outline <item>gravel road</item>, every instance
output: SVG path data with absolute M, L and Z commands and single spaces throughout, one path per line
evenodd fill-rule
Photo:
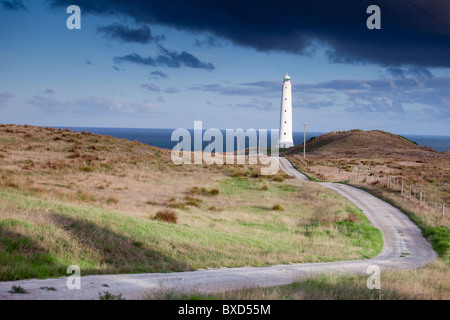
M 361 274 L 366 274 L 367 268 L 372 265 L 378 266 L 381 271 L 418 268 L 437 258 L 436 254 L 429 243 L 423 237 L 418 227 L 405 216 L 402 212 L 383 201 L 361 190 L 347 185 L 332 183 L 321 183 L 321 185 L 334 191 L 347 198 L 361 208 L 372 224 L 382 232 L 384 240 L 383 250 L 379 255 L 371 259 L 322 263 L 306 263 L 260 267 L 223 268 L 174 273 L 127 274 L 113 275 L 81 276 L 81 289 L 75 289 L 69 290 L 66 285 L 68 277 L 40 280 L 35 279 L 9 282 L 0 282 L 0 299 L 99 299 L 99 292 L 107 291 L 112 294 L 120 294 L 127 299 L 139 299 L 146 295 L 169 290 L 202 292 L 208 293 L 226 290 L 247 288 L 261 286 L 271 286 L 287 284 L 316 274 L 334 272 L 340 274 L 356 273 Z M 284 158 L 280 158 L 280 167 L 288 174 L 303 180 L 308 179 L 293 168 L 291 164 Z M 26 290 L 28 294 L 13 294 L 8 292 L 13 285 L 20 286 Z

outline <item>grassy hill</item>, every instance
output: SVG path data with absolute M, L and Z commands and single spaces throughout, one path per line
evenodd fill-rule
M 306 151 L 310 156 L 319 155 L 333 158 L 342 156 L 351 157 L 359 157 L 372 158 L 388 156 L 392 157 L 399 156 L 429 157 L 435 155 L 440 155 L 429 147 L 420 147 L 415 143 L 402 136 L 379 130 L 366 131 L 358 130 L 351 130 L 349 131 L 335 131 L 313 138 L 306 142 Z M 303 154 L 303 144 L 287 149 L 284 154 L 288 155 Z
M 0 125 L 0 280 L 53 277 L 64 276 L 68 265 L 80 265 L 82 274 L 186 271 L 214 267 L 261 266 L 284 263 L 329 261 L 368 258 L 380 252 L 382 245 L 381 235 L 352 203 L 334 193 L 311 182 L 297 181 L 280 172 L 274 176 L 260 176 L 258 165 L 174 165 L 170 158 L 170 151 L 135 142 L 82 132 L 29 126 Z

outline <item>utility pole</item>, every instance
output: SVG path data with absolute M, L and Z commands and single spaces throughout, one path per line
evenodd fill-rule
M 307 124 L 303 124 L 304 128 L 304 141 L 303 156 L 304 160 L 306 157 L 306 127 L 309 125 Z

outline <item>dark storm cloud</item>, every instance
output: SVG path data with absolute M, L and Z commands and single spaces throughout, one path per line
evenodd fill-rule
M 148 26 L 144 25 L 140 28 L 132 29 L 127 26 L 116 23 L 106 26 L 101 26 L 97 28 L 97 32 L 102 33 L 106 39 L 107 38 L 114 39 L 125 42 L 133 42 L 137 43 L 146 44 L 152 41 L 164 40 L 164 36 L 158 36 L 156 37 L 152 36 L 151 30 Z
M 433 77 L 431 73 L 427 68 L 419 67 L 407 68 L 391 67 L 386 69 L 386 72 L 389 76 L 400 79 L 404 79 L 408 76 L 411 76 L 415 78 L 424 79 L 430 79 Z
M 390 67 L 388 68 L 387 68 L 386 72 L 388 75 L 393 77 L 396 78 L 404 79 L 405 78 L 405 74 L 403 69 L 398 67 Z
M 211 36 L 207 36 L 206 38 L 202 40 L 196 39 L 194 44 L 196 47 L 200 47 L 213 48 L 213 47 L 217 48 L 222 47 L 222 43 L 215 37 Z
M 242 1 L 191 1 L 177 0 L 167 1 L 151 0 L 147 1 L 133 0 L 78 0 L 77 4 L 85 12 L 101 15 L 119 15 L 133 18 L 137 23 L 159 24 L 194 32 L 204 32 L 213 36 L 228 39 L 236 44 L 262 51 L 281 51 L 302 54 L 311 53 L 319 44 L 328 48 L 327 55 L 331 61 L 342 63 L 376 63 L 386 66 L 413 65 L 435 67 L 450 67 L 450 0 L 417 0 L 405 1 L 373 0 L 369 1 L 351 0 L 332 1 L 326 0 L 305 1 L 291 0 L 267 1 L 252 0 Z M 376 4 L 381 7 L 381 30 L 367 30 L 366 21 L 369 16 L 366 12 L 368 6 Z M 48 0 L 53 7 L 67 7 L 67 0 Z
M 26 8 L 21 0 L 1 0 L 0 2 L 5 10 L 21 10 L 28 11 L 28 9 Z
M 127 55 L 119 57 L 115 57 L 114 60 L 116 63 L 125 62 L 129 62 L 143 65 L 152 66 L 166 66 L 172 68 L 177 68 L 186 67 L 202 69 L 213 70 L 215 69 L 214 65 L 210 63 L 203 62 L 191 54 L 185 51 L 180 52 L 169 50 L 160 45 L 159 45 L 161 52 L 158 56 L 154 58 L 150 56 L 146 57 L 143 57 L 138 54 L 134 53 Z

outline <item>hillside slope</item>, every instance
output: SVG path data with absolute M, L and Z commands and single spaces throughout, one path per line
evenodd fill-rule
M 370 157 L 397 156 L 432 157 L 439 156 L 439 153 L 427 147 L 420 147 L 415 143 L 401 136 L 378 130 L 369 131 L 355 130 L 343 131 L 339 132 L 335 131 L 316 137 L 310 139 L 306 144 L 306 152 L 310 155 L 314 156 L 316 155 L 334 157 L 354 157 L 352 156 L 372 158 Z M 286 150 L 285 155 L 291 155 L 303 153 L 303 143 Z

